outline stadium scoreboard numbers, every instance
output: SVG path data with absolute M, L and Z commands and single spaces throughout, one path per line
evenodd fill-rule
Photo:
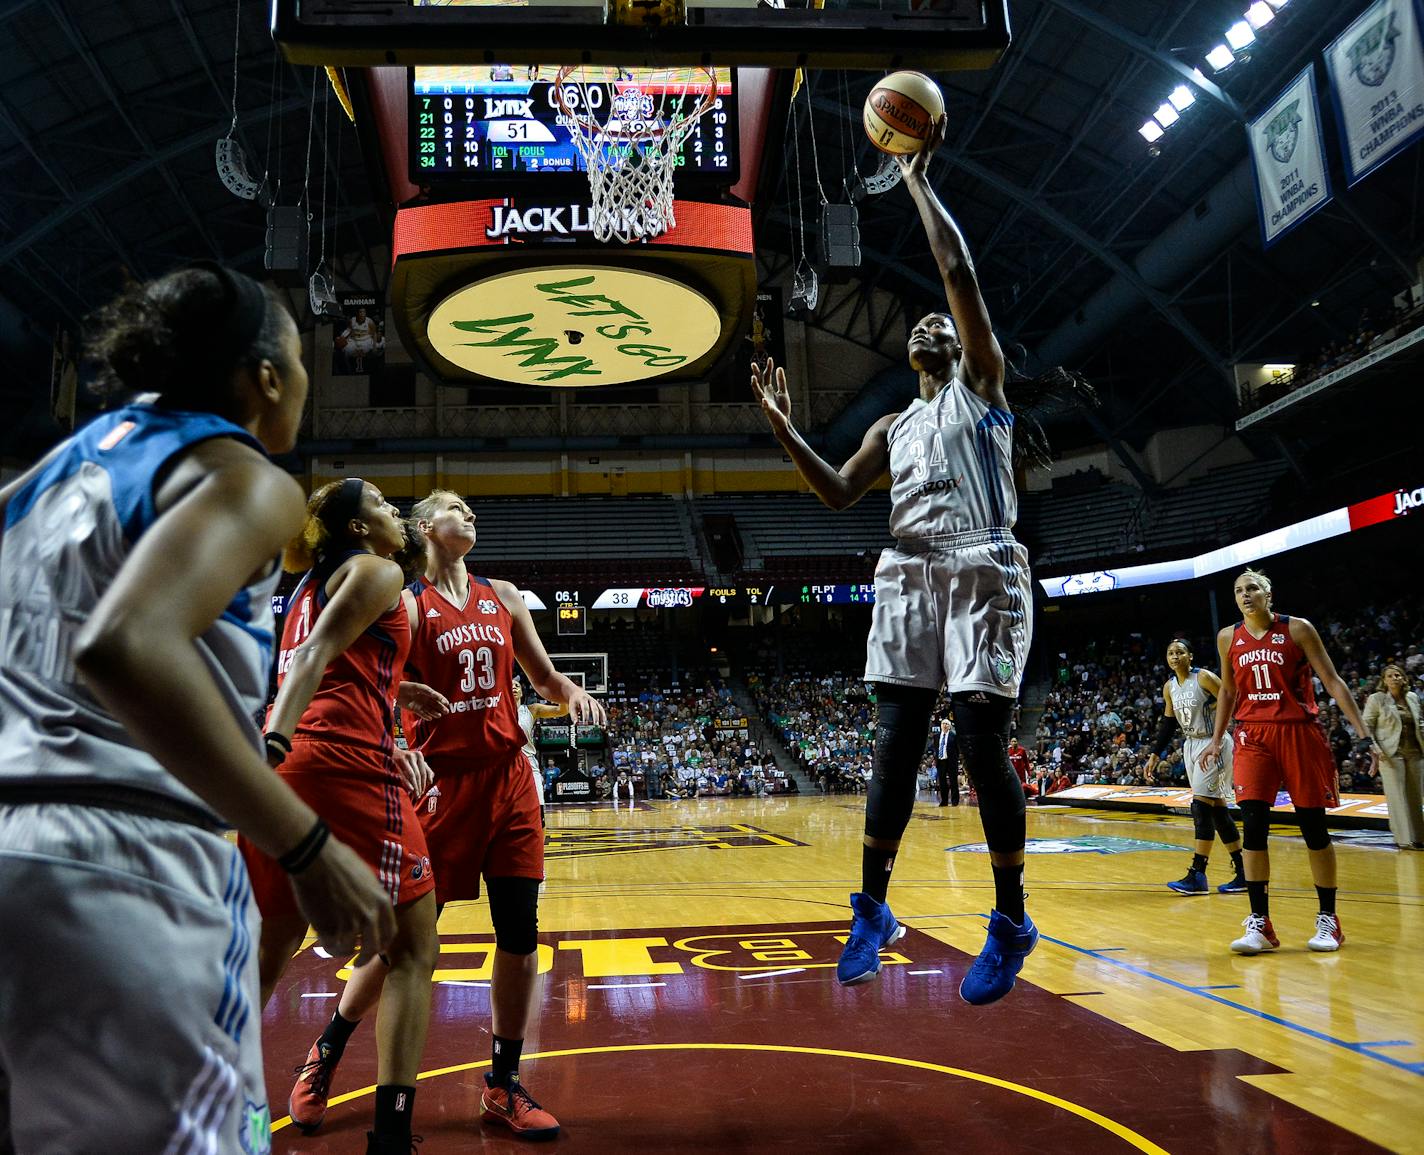
M 556 610 L 556 634 L 560 636 L 581 636 L 587 633 L 587 611 L 584 606 L 571 602 L 558 602 Z
M 478 177 L 519 177 L 542 174 L 587 172 L 552 84 L 559 68 L 551 65 L 490 65 L 416 67 L 409 70 L 410 176 L 418 184 Z M 716 68 L 718 93 L 713 107 L 702 116 L 681 147 L 675 162 L 679 176 L 698 177 L 731 186 L 739 178 L 738 123 L 732 69 Z M 594 120 L 607 120 L 608 109 L 599 106 L 615 93 L 642 92 L 648 106 L 655 106 L 657 93 L 678 89 L 690 72 L 706 80 L 699 69 L 604 68 L 602 83 L 565 85 L 565 98 L 575 110 L 585 101 Z M 694 91 L 682 99 L 689 109 L 695 106 L 699 96 Z
M 836 584 L 811 584 L 801 586 L 799 600 L 801 604 L 873 604 L 875 600 L 875 588 L 873 584 Z

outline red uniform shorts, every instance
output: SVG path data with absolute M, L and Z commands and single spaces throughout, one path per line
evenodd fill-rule
M 334 836 L 354 850 L 372 869 L 394 905 L 404 905 L 430 892 L 435 886 L 424 833 L 404 784 L 387 755 L 370 747 L 298 738 L 279 772 L 284 781 L 328 823 Z M 294 916 L 300 914 L 286 871 L 242 837 L 239 841 L 258 907 L 264 918 Z
M 436 876 L 437 901 L 472 900 L 480 896 L 480 876 L 544 879 L 544 837 L 541 808 L 529 761 L 518 748 L 503 759 L 474 767 L 432 763 L 438 793 L 432 810 L 430 794 L 416 805 L 419 820 L 423 826 Z
M 1283 784 L 1296 808 L 1335 807 L 1338 803 L 1338 769 L 1328 743 L 1319 726 L 1313 722 L 1273 723 L 1254 722 L 1238 723 L 1235 732 L 1233 759 L 1235 787 L 1238 800 L 1257 800 L 1274 803 L 1279 789 Z

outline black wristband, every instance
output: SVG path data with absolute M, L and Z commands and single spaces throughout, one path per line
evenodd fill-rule
M 284 753 L 289 754 L 293 751 L 293 746 L 291 740 L 279 732 L 275 731 L 271 731 L 263 733 L 263 739 L 266 744 L 278 746 Z
M 289 874 L 297 874 L 309 867 L 315 860 L 331 836 L 331 830 L 322 818 L 318 818 L 314 825 L 298 844 L 277 859 L 279 865 Z

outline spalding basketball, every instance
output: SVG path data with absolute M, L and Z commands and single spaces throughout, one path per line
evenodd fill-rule
M 863 126 L 874 146 L 887 154 L 902 155 L 918 152 L 928 139 L 935 123 L 945 110 L 941 91 L 931 78 L 922 73 L 913 71 L 898 71 L 887 76 L 876 85 L 867 98 L 863 111 Z

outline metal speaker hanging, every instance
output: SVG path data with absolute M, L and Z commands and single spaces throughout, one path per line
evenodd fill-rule
M 227 189 L 241 199 L 257 201 L 262 191 L 263 182 L 254 179 L 249 172 L 246 159 L 240 144 L 230 136 L 216 142 L 216 164 L 219 177 Z

